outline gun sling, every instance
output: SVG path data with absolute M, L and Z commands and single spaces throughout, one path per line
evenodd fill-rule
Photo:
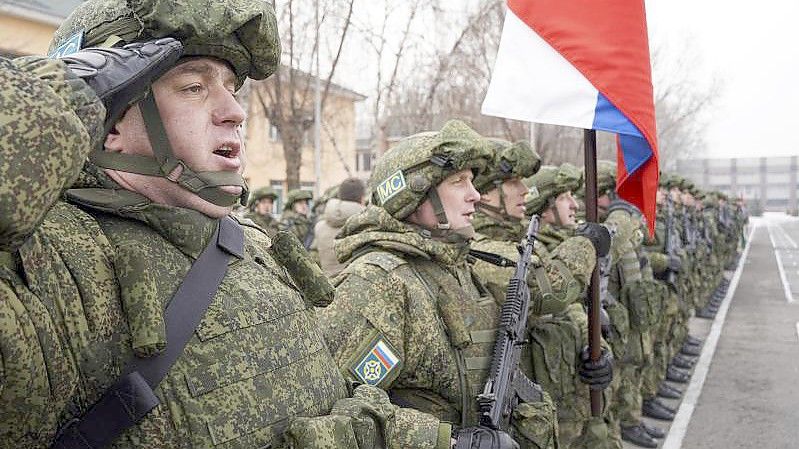
M 216 231 L 206 247 L 191 267 L 166 309 L 164 317 L 167 335 L 167 346 L 161 354 L 147 358 L 133 357 L 116 383 L 106 390 L 98 401 L 82 416 L 74 418 L 59 430 L 51 449 L 100 449 L 110 444 L 128 428 L 133 426 L 160 403 L 153 391 L 164 377 L 181 354 L 204 315 L 225 275 L 231 257 L 243 258 L 243 230 L 232 218 L 226 217 L 220 220 Z

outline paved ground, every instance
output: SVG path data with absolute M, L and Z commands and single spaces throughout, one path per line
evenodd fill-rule
M 796 412 L 799 401 L 799 246 L 799 220 L 782 215 L 768 215 L 761 219 L 753 219 L 751 225 L 751 241 L 746 256 L 737 272 L 728 272 L 727 277 L 733 280 L 730 291 L 714 321 L 693 318 L 691 325 L 692 334 L 704 338 L 706 342 L 689 385 L 679 387 L 686 391 L 681 402 L 672 401 L 671 405 L 680 407 L 674 423 L 648 421 L 669 429 L 669 434 L 660 447 L 666 449 L 714 449 L 751 448 L 766 449 L 799 448 L 799 425 Z M 625 449 L 637 447 L 625 443 Z

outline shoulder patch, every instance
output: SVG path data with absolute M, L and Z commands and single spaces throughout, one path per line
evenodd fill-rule
M 399 256 L 383 251 L 373 251 L 360 256 L 357 260 L 363 263 L 377 266 L 383 269 L 384 271 L 389 272 L 402 265 L 406 264 L 407 262 Z
M 383 181 L 377 186 L 377 192 L 381 205 L 385 204 L 387 200 L 404 190 L 407 186 L 402 170 L 398 170 Z
M 350 369 L 357 379 L 370 386 L 377 386 L 382 382 L 387 379 L 393 380 L 400 370 L 401 362 L 396 350 L 391 345 L 382 335 L 378 333 L 358 356 L 354 365 Z
M 81 49 L 84 37 L 84 30 L 81 29 L 72 35 L 63 43 L 46 55 L 50 58 L 62 58 L 78 51 Z
M 531 186 L 528 191 L 529 199 L 534 199 L 539 197 L 540 195 L 539 191 L 537 188 L 537 186 Z

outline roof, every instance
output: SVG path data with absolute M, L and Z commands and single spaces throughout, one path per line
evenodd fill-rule
M 54 25 L 60 25 L 63 20 L 79 5 L 84 2 L 82 0 L 6 0 L 0 3 L 0 10 L 16 16 Z

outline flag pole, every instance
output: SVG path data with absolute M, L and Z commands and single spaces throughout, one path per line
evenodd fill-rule
M 585 196 L 586 216 L 587 222 L 598 222 L 597 201 L 597 165 L 596 130 L 585 129 L 584 135 Z M 591 361 L 596 361 L 600 359 L 601 353 L 600 301 L 599 292 L 599 265 L 598 260 L 593 270 L 588 290 L 588 315 L 589 348 Z M 600 390 L 590 390 L 591 415 L 597 417 L 601 415 L 602 407 L 602 398 Z

